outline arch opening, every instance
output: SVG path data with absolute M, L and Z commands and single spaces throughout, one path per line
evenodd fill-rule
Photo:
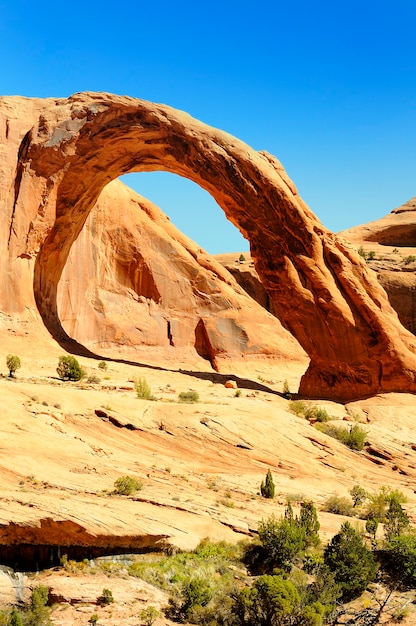
M 191 180 L 170 172 L 162 171 L 130 173 L 119 178 L 126 185 L 158 206 L 164 212 L 179 231 L 187 236 L 211 255 L 229 253 L 243 253 L 249 251 L 249 243 L 235 226 L 226 218 L 222 209 L 211 195 Z
M 160 187 L 162 181 L 168 181 L 162 197 L 168 198 L 179 182 L 183 190 L 179 197 L 187 199 L 182 219 L 186 221 L 195 220 L 194 233 L 205 228 L 198 220 L 198 215 L 204 212 L 199 202 L 218 215 L 214 228 L 218 245 L 227 241 L 227 235 L 221 239 L 219 231 L 227 227 L 241 251 L 240 243 L 247 244 L 235 227 L 226 219 L 221 209 L 208 193 L 191 181 L 167 172 L 154 172 L 126 175 L 107 184 L 87 218 L 77 238 L 72 245 L 57 286 L 58 316 L 64 332 L 78 343 L 73 346 L 78 350 L 80 344 L 86 345 L 111 358 L 124 344 L 125 352 L 131 352 L 134 359 L 137 346 L 150 345 L 165 349 L 169 347 L 194 349 L 196 354 L 216 368 L 215 361 L 200 350 L 199 334 L 195 331 L 198 315 L 193 311 L 181 311 L 174 300 L 182 297 L 189 300 L 197 294 L 206 294 L 205 298 L 212 299 L 213 307 L 217 304 L 220 312 L 233 306 L 221 296 L 206 274 L 213 274 L 212 261 L 199 266 L 195 259 L 201 253 L 206 257 L 199 245 L 190 240 L 171 223 L 170 217 L 148 199 L 149 193 L 137 195 L 127 183 L 134 177 L 141 193 L 141 180 L 162 173 L 162 179 L 156 178 L 156 184 Z M 83 261 L 83 272 L 76 271 L 81 257 Z M 205 317 L 211 314 L 204 301 Z M 164 225 L 164 239 L 157 227 Z M 169 280 L 171 285 L 166 294 L 166 284 Z M 155 178 L 149 187 L 154 190 Z M 165 265 L 170 261 L 172 271 Z M 75 273 L 77 280 L 72 279 Z

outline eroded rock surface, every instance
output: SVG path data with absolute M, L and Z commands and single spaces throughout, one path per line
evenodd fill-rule
M 386 291 L 390 302 L 397 313 L 402 324 L 415 335 L 416 332 L 416 197 L 378 220 L 343 231 L 340 235 L 351 241 L 357 249 L 362 248 L 367 254 L 367 262 L 370 268 L 376 272 L 378 280 Z
M 310 396 L 322 396 L 346 400 L 385 391 L 416 391 L 416 349 L 414 337 L 402 327 L 382 288 L 352 247 L 325 229 L 301 199 L 280 163 L 269 154 L 256 152 L 233 137 L 169 107 L 140 100 L 106 94 L 81 93 L 66 99 L 36 99 L 4 98 L 0 102 L 1 156 L 2 258 L 7 259 L 3 269 L 5 281 L 3 296 L 8 293 L 9 308 L 22 309 L 27 303 L 27 293 L 21 286 L 33 283 L 33 296 L 45 324 L 54 337 L 61 342 L 70 340 L 59 319 L 57 291 L 59 283 L 71 246 L 81 232 L 88 216 L 104 187 L 119 175 L 134 171 L 166 170 L 189 178 L 209 192 L 249 241 L 255 266 L 285 327 L 293 334 L 311 358 L 310 366 L 301 381 L 300 393 Z M 34 275 L 29 261 L 36 257 Z
M 164 360 L 197 363 L 195 352 L 217 369 L 229 362 L 243 358 L 306 359 L 305 355 L 293 337 L 281 326 L 280 322 L 252 300 L 219 264 L 173 226 L 160 209 L 115 179 L 104 189 L 71 250 L 58 287 L 58 313 L 67 334 L 95 352 L 123 354 L 134 346 L 136 358 L 147 360 L 150 346 L 156 359 L 163 354 Z

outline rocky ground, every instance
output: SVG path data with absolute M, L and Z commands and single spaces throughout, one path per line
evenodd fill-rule
M 289 412 L 290 401 L 281 396 L 285 380 L 294 394 L 305 364 L 291 362 L 247 364 L 240 372 L 180 371 L 162 363 L 136 366 L 111 360 L 105 373 L 98 368 L 98 361 L 81 358 L 82 366 L 102 380 L 97 384 L 61 382 L 55 369 L 62 351 L 40 330 L 35 334 L 4 317 L 1 332 L 4 358 L 0 383 L 2 402 L 0 476 L 0 546 L 9 557 L 22 558 L 22 544 L 60 547 L 60 555 L 78 545 L 78 557 L 87 556 L 92 545 L 103 553 L 152 550 L 170 546 L 180 549 L 192 549 L 204 537 L 234 541 L 253 536 L 261 519 L 282 512 L 288 497 L 295 502 L 311 497 L 320 510 L 329 494 L 346 495 L 355 483 L 372 492 L 385 485 L 402 490 L 409 499 L 405 509 L 416 523 L 416 448 L 414 395 L 388 394 L 345 405 L 313 401 L 337 419 L 351 425 L 359 421 L 368 433 L 364 452 L 354 452 L 335 440 L 317 431 L 308 421 Z M 93 577 L 49 569 L 26 578 L 25 590 L 42 581 L 60 601 L 52 613 L 56 625 L 84 624 L 96 609 L 96 599 L 104 587 L 112 588 L 116 603 L 99 611 L 101 624 L 138 624 L 140 608 L 150 603 L 157 607 L 167 603 L 163 593 L 127 575 L 109 580 L 104 574 Z M 143 480 L 143 488 L 133 497 L 113 495 L 114 481 L 124 474 Z M 344 518 L 320 511 L 321 535 L 324 542 L 337 532 Z M 278 490 L 274 501 L 264 500 L 259 496 L 259 484 L 270 467 Z M 156 400 L 137 399 L 132 380 L 145 377 Z M 15 379 L 8 378 L 5 358 L 8 353 L 18 354 L 23 364 Z M 179 403 L 178 393 L 191 390 L 200 394 L 196 404 Z M 9 576 L 0 577 L 4 597 L 12 601 L 15 595 Z M 226 380 L 234 380 L 234 388 L 225 386 Z M 160 617 L 158 624 L 169 623 Z

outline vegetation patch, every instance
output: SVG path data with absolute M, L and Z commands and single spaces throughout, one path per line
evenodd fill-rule
M 322 432 L 338 440 L 353 450 L 361 451 L 364 447 L 367 435 L 367 432 L 357 424 L 355 424 L 348 429 L 346 428 L 324 423 L 317 423 L 315 427 Z
M 143 488 L 143 482 L 141 479 L 137 479 L 131 476 L 126 475 L 118 478 L 114 483 L 114 493 L 120 495 L 132 495 Z
M 199 394 L 195 391 L 191 390 L 184 392 L 180 392 L 178 396 L 179 402 L 184 403 L 192 404 L 193 403 L 197 403 L 199 400 Z

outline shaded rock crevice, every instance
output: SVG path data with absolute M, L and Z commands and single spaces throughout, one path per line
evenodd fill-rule
M 166 548 L 168 535 L 120 535 L 93 535 L 80 525 L 72 521 L 66 520 L 54 520 L 50 518 L 40 519 L 38 525 L 18 524 L 11 522 L 0 527 L 0 563 L 19 571 L 35 571 L 59 565 L 63 556 L 78 561 L 116 554 L 138 554 L 153 551 L 159 551 Z

